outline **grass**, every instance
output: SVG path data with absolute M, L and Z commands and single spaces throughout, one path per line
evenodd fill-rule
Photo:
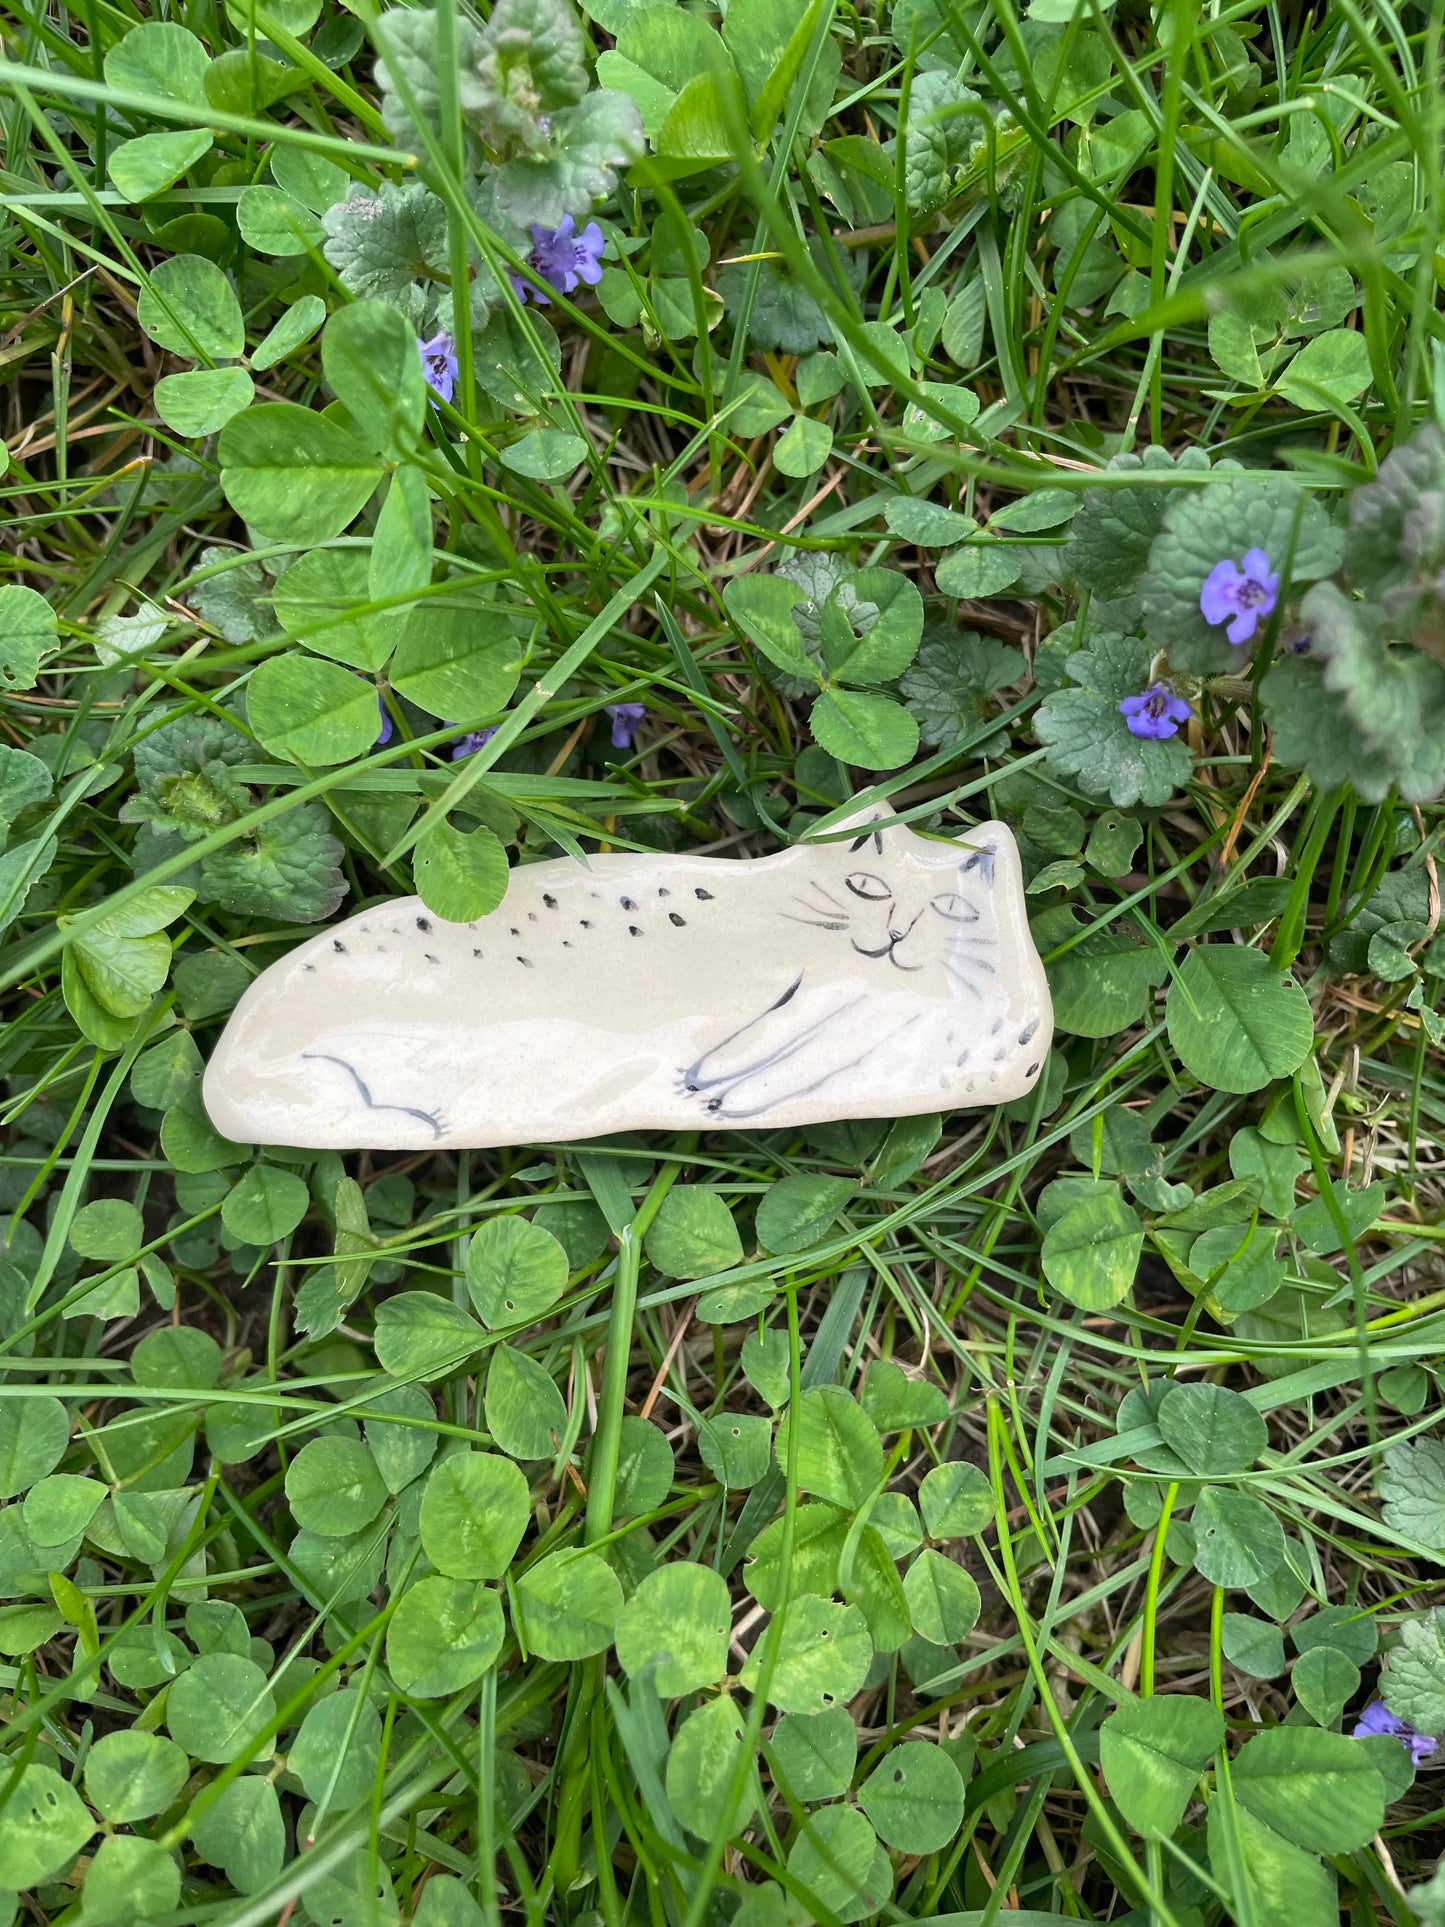
M 1140 500 L 1141 471 L 1104 463 L 1152 444 L 1266 472 L 1340 520 L 1346 492 L 1445 406 L 1439 4 L 1229 5 L 819 7 L 777 121 L 723 163 L 630 174 L 606 203 L 609 280 L 541 310 L 499 296 L 520 406 L 482 381 L 499 324 L 460 329 L 460 387 L 412 455 L 430 490 L 435 552 L 416 577 L 359 591 L 349 613 L 374 624 L 427 588 L 497 611 L 528 652 L 518 692 L 440 716 L 391 687 L 392 742 L 291 757 L 253 730 L 228 765 L 243 800 L 159 837 L 130 811 L 156 731 L 179 715 L 249 731 L 269 664 L 315 663 L 276 622 L 284 533 L 248 531 L 222 486 L 217 438 L 166 426 L 156 382 L 228 356 L 163 349 L 136 317 L 163 261 L 208 256 L 237 291 L 250 350 L 301 299 L 350 300 L 316 234 L 271 255 L 236 225 L 274 151 L 331 160 L 356 182 L 427 180 L 446 210 L 428 286 L 518 258 L 461 191 L 455 70 L 412 166 L 380 117 L 369 10 L 89 4 L 7 9 L 3 93 L 5 582 L 39 592 L 59 625 L 26 678 L 27 603 L 0 618 L 5 743 L 40 759 L 54 787 L 20 797 L 28 764 L 0 768 L 7 821 L 0 1377 L 0 1918 L 165 1923 L 728 1923 L 1144 1919 L 1172 1927 L 1438 1922 L 1442 1807 L 1429 1764 L 1328 1749 L 1431 1626 L 1445 1526 L 1428 1474 L 1438 1435 L 1445 1143 L 1438 805 L 1318 783 L 1275 753 L 1257 689 L 1290 605 L 1252 667 L 1190 683 L 1189 774 L 1162 801 L 1119 804 L 1053 759 L 1031 725 L 1075 650 L 1131 618 L 1127 596 L 1079 590 L 1069 527 L 1079 502 Z M 194 1077 L 243 985 L 306 932 L 295 903 L 207 885 L 211 861 L 258 862 L 303 804 L 338 842 L 346 911 L 408 891 L 443 822 L 501 839 L 513 864 L 600 847 L 766 854 L 861 795 L 946 835 L 997 813 L 1018 833 L 1061 1022 L 1036 1100 L 923 1120 L 396 1156 L 237 1150 L 200 1118 Z M 945 651 L 931 697 L 903 687 L 926 738 L 901 761 L 846 765 L 810 736 L 807 691 L 753 648 L 722 590 L 784 564 L 901 570 Z M 1203 1073 L 1183 1026 L 1201 958 L 1249 943 L 1304 989 L 1315 1038 L 1303 1059 L 1230 1091 Z M 562 1239 L 567 1279 L 525 1325 L 476 1322 L 486 1230 L 521 1213 Z M 652 1229 L 705 1188 L 725 1204 L 740 1256 L 668 1268 Z M 212 146 L 144 202 L 111 184 L 120 143 L 200 126 Z M 228 65 L 212 93 L 114 51 L 156 17 Z M 259 401 L 328 402 L 316 334 L 253 375 Z M 527 1487 L 510 1541 L 508 1472 L 476 1507 L 444 1498 L 441 1465 L 482 1449 Z M 945 122 L 937 199 L 909 166 L 939 129 L 912 110 L 945 71 L 978 97 Z M 1219 1387 L 1216 1444 L 1180 1457 L 1160 1397 Z M 434 1293 L 464 1333 L 432 1350 L 400 1325 L 402 1293 Z M 560 477 L 503 460 L 538 426 L 584 444 Z M 909 516 L 953 508 L 1009 546 L 937 547 Z M 1105 1195 L 1110 1215 L 1068 1272 L 1050 1228 Z M 190 891 L 148 935 L 105 924 L 160 883 Z M 105 971 L 129 942 L 161 961 L 129 1008 Z M 1245 1543 L 1227 1577 L 1206 1546 L 1207 1485 Z M 1173 1735 L 1132 1782 L 1118 1737 L 1141 1704 L 1146 1733 Z M 831 1207 L 796 1239 L 768 1227 L 829 1179 Z M 684 1691 L 648 1671 L 672 1640 L 703 1652 Z M 1288 371 L 1309 342 L 1344 334 L 1342 373 Z M 1290 1748 L 1276 1805 L 1254 1792 L 1259 1745 Z M 453 1543 L 473 1517 L 506 1543 L 472 1568 Z M 635 746 L 613 749 L 605 705 L 646 706 Z M 454 764 L 456 733 L 506 720 L 487 752 Z M 595 54 L 628 28 L 608 0 L 588 25 Z M 1200 491 L 1189 467 L 1152 472 L 1162 502 Z M 664 259 L 666 221 L 706 243 Z M 1445 1709 L 1440 1661 L 1415 1690 Z M 1245 1291 L 1242 1251 L 1275 1280 Z M 536 368 L 555 327 L 561 376 Z

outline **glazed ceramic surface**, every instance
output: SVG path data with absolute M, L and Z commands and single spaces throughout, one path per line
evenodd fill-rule
M 1051 1041 L 1052 1013 L 1043 971 L 1029 934 L 1016 847 L 1006 826 L 991 822 L 950 843 L 862 823 L 853 835 L 752 860 L 622 854 L 544 862 L 515 870 L 502 906 L 471 925 L 442 923 L 416 897 L 379 904 L 314 936 L 264 972 L 242 997 L 206 1070 L 203 1099 L 215 1126 L 234 1141 L 340 1149 L 470 1147 L 580 1138 L 634 1128 L 767 1127 L 998 1104 L 1032 1090 Z

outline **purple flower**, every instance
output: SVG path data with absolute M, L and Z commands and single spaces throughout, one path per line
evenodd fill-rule
M 1140 694 L 1126 698 L 1117 705 L 1119 711 L 1126 718 L 1129 731 L 1136 737 L 1160 740 L 1173 737 L 1181 724 L 1190 719 L 1191 706 L 1173 691 L 1167 683 L 1158 681 Z
M 380 729 L 375 741 L 378 747 L 390 744 L 394 734 L 394 727 L 392 719 L 387 709 L 382 694 L 378 690 L 377 699 L 380 718 Z
M 637 727 L 646 712 L 642 703 L 621 703 L 605 706 L 605 711 L 612 719 L 611 742 L 616 749 L 625 750 L 632 748 Z
M 1354 1737 L 1363 1737 L 1378 1734 L 1394 1735 L 1409 1751 L 1415 1766 L 1420 1766 L 1435 1754 L 1440 1744 L 1439 1737 L 1421 1733 L 1408 1722 L 1391 1713 L 1382 1700 L 1376 1699 L 1367 1705 L 1351 1730 Z
M 501 725 L 494 725 L 475 731 L 465 733 L 454 746 L 450 756 L 453 761 L 474 753 L 483 748 L 497 732 Z
M 458 377 L 459 366 L 454 337 L 445 330 L 440 330 L 428 341 L 422 341 L 418 336 L 417 343 L 422 359 L 425 378 L 442 402 L 452 402 Z
M 569 214 L 552 230 L 533 224 L 531 230 L 533 243 L 528 262 L 537 275 L 559 293 L 571 295 L 581 282 L 594 287 L 602 278 L 601 257 L 607 245 L 602 230 L 596 222 L 590 222 L 580 235 L 576 233 L 574 217 Z M 548 295 L 514 275 L 510 278 L 520 300 L 530 299 L 540 305 L 551 305 Z
M 1271 573 L 1268 554 L 1259 548 L 1251 548 L 1244 554 L 1242 571 L 1230 558 L 1216 564 L 1204 582 L 1200 597 L 1200 610 L 1209 624 L 1230 623 L 1226 633 L 1231 644 L 1240 645 L 1252 639 L 1260 618 L 1267 618 L 1275 608 L 1279 583 L 1278 575 Z

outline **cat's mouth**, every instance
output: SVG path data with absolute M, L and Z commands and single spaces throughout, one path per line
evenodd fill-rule
M 918 972 L 924 968 L 920 965 L 909 965 L 900 961 L 896 954 L 896 948 L 910 933 L 905 932 L 902 937 L 890 939 L 883 947 L 875 949 L 867 948 L 852 939 L 852 946 L 856 952 L 871 959 L 887 958 L 895 967 L 907 972 Z

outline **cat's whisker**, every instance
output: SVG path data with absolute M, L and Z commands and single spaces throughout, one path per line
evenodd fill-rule
M 814 879 L 809 882 L 808 888 L 821 897 L 835 909 L 846 916 L 848 913 L 847 906 L 838 901 L 821 883 Z
M 847 923 L 830 920 L 824 920 L 817 918 L 796 916 L 782 911 L 781 916 L 786 920 L 828 931 L 841 931 L 847 928 Z

